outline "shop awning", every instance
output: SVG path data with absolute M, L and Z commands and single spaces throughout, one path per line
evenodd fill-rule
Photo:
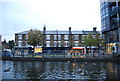
M 84 49 L 86 47 L 72 47 L 72 49 Z

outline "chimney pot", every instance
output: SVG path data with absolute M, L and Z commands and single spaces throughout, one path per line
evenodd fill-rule
M 97 27 L 93 27 L 93 31 L 96 31 Z

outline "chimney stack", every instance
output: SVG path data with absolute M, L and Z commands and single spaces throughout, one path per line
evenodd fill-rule
M 69 27 L 69 32 L 71 35 L 71 27 Z
M 95 27 L 93 27 L 93 31 L 96 31 L 97 28 Z
M 46 25 L 44 25 L 43 30 L 44 35 L 46 31 Z

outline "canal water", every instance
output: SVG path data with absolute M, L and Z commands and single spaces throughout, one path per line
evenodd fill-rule
M 4 61 L 6 60 L 2 61 L 2 77 L 3 81 L 5 79 L 11 80 L 10 79 L 42 79 L 41 81 L 45 80 L 49 80 L 48 79 L 52 81 L 56 79 L 58 81 L 90 81 L 120 81 L 120 63 L 114 62 L 69 62 L 71 61 L 65 62 L 50 62 L 32 61 Z

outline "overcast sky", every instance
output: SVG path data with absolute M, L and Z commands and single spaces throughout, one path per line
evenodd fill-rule
M 37 29 L 42 30 L 44 25 L 46 25 L 46 29 L 49 30 L 68 30 L 69 27 L 72 27 L 72 30 L 92 30 L 93 27 L 97 27 L 97 30 L 101 31 L 100 13 L 100 4 L 99 0 L 11 0 L 3 0 L 1 1 L 0 2 L 0 11 L 3 13 L 0 13 L 0 22 L 1 26 L 0 30 L 0 34 L 2 34 L 2 40 L 5 39 L 8 41 L 9 40 L 14 40 L 14 34 L 23 31 L 28 30 L 32 28 L 36 28 Z

